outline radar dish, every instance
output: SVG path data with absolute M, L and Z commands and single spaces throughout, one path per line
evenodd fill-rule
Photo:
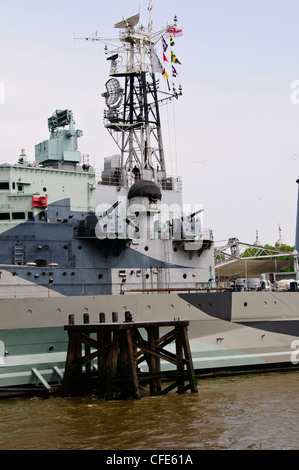
M 123 95 L 123 89 L 122 89 L 118 80 L 114 78 L 112 78 L 106 82 L 106 88 L 107 92 L 103 93 L 102 96 L 105 97 L 106 103 L 106 104 L 110 109 L 119 107 L 121 103 Z
M 115 28 L 122 28 L 133 27 L 137 25 L 139 21 L 139 14 L 137 14 L 135 15 L 130 17 L 119 22 L 114 25 Z

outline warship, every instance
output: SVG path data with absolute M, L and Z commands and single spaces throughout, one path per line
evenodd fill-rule
M 49 138 L 35 145 L 35 160 L 30 163 L 23 150 L 17 164 L 0 164 L 0 390 L 47 387 L 62 380 L 68 341 L 64 328 L 71 313 L 77 323 L 82 323 L 82 315 L 87 313 L 91 322 L 99 322 L 100 313 L 118 312 L 119 318 L 129 311 L 135 321 L 160 321 L 178 319 L 189 321 L 189 336 L 194 367 L 198 374 L 224 371 L 253 370 L 296 366 L 299 340 L 299 306 L 297 288 L 287 292 L 246 288 L 236 289 L 216 282 L 215 249 L 212 230 L 203 226 L 203 206 L 198 204 L 184 211 L 181 178 L 167 175 L 162 137 L 160 107 L 183 94 L 174 77 L 180 64 L 175 52 L 175 41 L 183 34 L 176 21 L 157 32 L 153 31 L 150 0 L 148 27 L 141 26 L 138 14 L 114 24 L 119 33 L 119 45 L 106 53 L 110 74 L 101 98 L 105 104 L 104 125 L 115 143 L 118 153 L 105 157 L 100 179 L 78 148 L 78 140 L 84 133 L 77 128 L 71 109 L 55 110 L 48 120 Z M 159 57 L 158 45 L 165 55 L 170 52 L 171 77 Z M 86 40 L 102 40 L 97 35 Z M 167 86 L 162 91 L 161 81 Z

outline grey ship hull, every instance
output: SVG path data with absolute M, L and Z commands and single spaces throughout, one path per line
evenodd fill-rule
M 211 292 L 209 293 L 170 293 L 136 294 L 46 298 L 8 299 L 1 299 L 0 387 L 41 384 L 42 379 L 47 383 L 60 381 L 63 374 L 68 339 L 63 327 L 67 324 L 69 314 L 74 314 L 76 323 L 83 323 L 83 313 L 89 313 L 90 322 L 99 322 L 99 312 L 106 313 L 106 321 L 111 321 L 111 312 L 118 312 L 120 321 L 123 321 L 124 312 L 128 310 L 132 313 L 134 321 L 153 321 L 172 320 L 176 318 L 189 320 L 189 335 L 194 366 L 198 374 L 225 371 L 260 369 L 269 369 L 275 367 L 295 367 L 297 360 L 296 351 L 299 333 L 298 302 L 296 293 L 285 292 Z
M 120 154 L 105 158 L 101 182 L 97 181 L 92 168 L 82 159 L 76 142 L 84 133 L 76 129 L 71 110 L 57 110 L 48 120 L 49 138 L 35 146 L 35 161 L 29 164 L 23 152 L 17 165 L 0 164 L 0 388 L 41 384 L 46 387 L 62 379 L 65 363 L 68 339 L 64 328 L 71 313 L 78 324 L 83 322 L 83 314 L 88 313 L 90 322 L 98 322 L 100 312 L 106 313 L 106 321 L 111 321 L 111 312 L 118 312 L 119 321 L 123 321 L 125 311 L 130 311 L 135 321 L 160 321 L 178 319 L 189 321 L 189 334 L 195 370 L 200 373 L 246 369 L 296 366 L 299 335 L 298 292 L 221 292 L 216 289 L 213 231 L 204 228 L 202 206 L 183 207 L 180 178 L 167 176 L 162 139 L 157 83 L 152 66 L 152 31 L 141 26 L 135 29 L 139 20 L 138 15 L 115 25 L 122 30 L 119 38 L 125 47 L 118 52 L 131 50 L 128 64 L 118 59 L 118 53 L 111 56 L 110 80 L 106 82 L 104 124 L 116 143 Z M 179 96 L 171 92 L 166 100 Z

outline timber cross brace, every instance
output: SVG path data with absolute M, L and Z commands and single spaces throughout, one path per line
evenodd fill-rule
M 132 397 L 138 400 L 141 396 L 141 389 L 146 395 L 144 387 L 149 384 L 149 392 L 150 396 L 166 394 L 177 387 L 178 393 L 183 393 L 189 389 L 193 393 L 197 393 L 197 386 L 187 331 L 188 321 L 174 321 L 159 322 L 137 322 L 129 321 L 122 323 L 102 323 L 92 324 L 86 323 L 79 325 L 70 324 L 63 327 L 68 331 L 69 339 L 65 371 L 62 386 L 62 395 L 77 395 L 94 393 L 107 399 L 124 398 Z M 161 360 L 172 365 L 172 370 L 161 370 Z M 164 348 L 175 341 L 175 354 Z M 160 337 L 159 328 L 173 328 Z M 167 384 L 166 388 L 162 389 L 162 378 Z

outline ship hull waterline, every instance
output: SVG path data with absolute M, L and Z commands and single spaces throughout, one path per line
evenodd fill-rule
M 191 347 L 193 363 L 197 374 L 240 371 L 264 370 L 283 367 L 296 367 L 298 360 L 296 352 L 299 340 L 298 294 L 294 292 L 210 292 L 206 293 L 169 293 L 112 295 L 48 298 L 0 299 L 1 324 L 0 337 L 0 390 L 8 387 L 31 386 L 61 382 L 63 374 L 68 342 L 67 334 L 64 329 L 70 314 L 74 315 L 76 325 L 83 323 L 83 315 L 88 313 L 90 323 L 99 323 L 99 313 L 105 313 L 107 323 L 111 321 L 112 312 L 117 312 L 119 321 L 124 321 L 125 311 L 130 311 L 134 321 L 161 321 L 178 319 L 189 321 L 188 333 Z

